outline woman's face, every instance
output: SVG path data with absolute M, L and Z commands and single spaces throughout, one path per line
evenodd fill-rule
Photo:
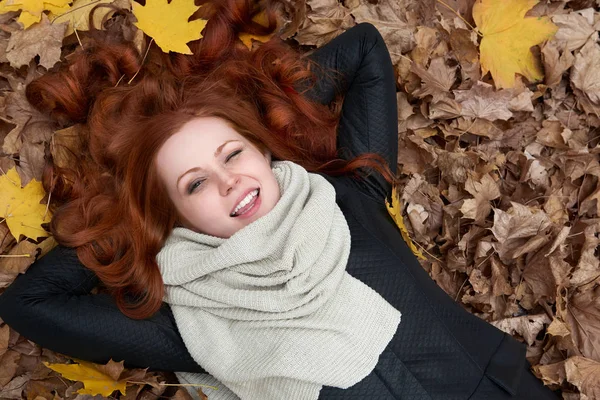
M 179 213 L 181 223 L 184 227 L 202 233 L 227 239 L 242 228 L 268 213 L 280 199 L 279 186 L 271 168 L 270 154 L 262 154 L 255 146 L 227 124 L 223 119 L 215 117 L 201 117 L 188 122 L 176 133 L 167 140 L 159 150 L 156 161 L 159 175 L 166 185 L 169 196 Z M 259 189 L 258 197 L 251 199 L 249 204 L 254 203 L 247 216 L 232 216 L 231 214 L 245 196 L 255 189 Z

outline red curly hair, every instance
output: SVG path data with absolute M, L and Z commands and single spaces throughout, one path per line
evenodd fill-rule
M 308 82 L 307 91 L 316 83 L 315 69 L 321 68 L 276 36 L 253 51 L 237 44 L 240 31 L 263 36 L 274 32 L 280 0 L 268 0 L 256 5 L 251 0 L 197 1 L 196 5 L 204 4 L 190 19 L 208 19 L 202 39 L 189 43 L 193 55 L 166 53 L 152 43 L 145 58 L 133 44 L 111 30 L 92 29 L 84 42 L 85 50 L 79 49 L 60 67 L 31 82 L 26 89 L 27 100 L 37 109 L 48 114 L 64 126 L 82 123 L 84 149 L 70 168 L 58 168 L 49 157 L 44 171 L 43 186 L 51 193 L 53 214 L 50 230 L 60 245 L 77 249 L 78 258 L 88 268 L 93 270 L 115 299 L 120 310 L 132 319 L 148 318 L 160 308 L 164 294 L 164 286 L 155 257 L 177 222 L 177 213 L 157 174 L 154 159 L 162 144 L 192 118 L 215 116 L 222 118 L 261 150 L 269 149 L 274 160 L 287 160 L 297 163 L 310 172 L 321 172 L 333 176 L 351 173 L 358 178 L 358 168 L 370 167 L 380 172 L 390 184 L 397 181 L 384 159 L 376 153 L 363 154 L 351 160 L 339 159 L 336 148 L 337 131 L 341 110 L 340 95 L 328 106 L 310 100 L 295 89 L 302 82 Z M 268 28 L 256 23 L 251 18 L 264 10 L 269 19 Z

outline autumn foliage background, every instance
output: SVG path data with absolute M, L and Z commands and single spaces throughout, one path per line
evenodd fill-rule
M 440 287 L 469 311 L 528 344 L 527 357 L 537 376 L 567 399 L 600 399 L 600 272 L 598 254 L 600 239 L 600 88 L 599 1 L 589 0 L 561 1 L 511 0 L 286 0 L 278 36 L 305 52 L 319 47 L 354 25 L 365 21 L 377 26 L 390 52 L 397 76 L 399 148 L 398 169 L 403 181 L 389 210 L 424 267 Z M 44 163 L 50 154 L 60 167 L 79 146 L 80 125 L 58 129 L 56 124 L 30 107 L 23 94 L 27 84 L 66 58 L 80 45 L 80 35 L 85 35 L 89 10 L 98 3 L 111 3 L 124 10 L 132 10 L 131 0 L 22 1 L 2 0 L 0 8 L 0 292 L 57 243 L 42 230 L 49 217 L 44 211 L 52 198 L 34 186 L 41 180 Z M 83 399 L 97 392 L 80 390 L 95 380 L 110 385 L 112 398 L 190 397 L 185 390 L 164 383 L 176 383 L 172 374 L 123 369 L 122 363 L 112 361 L 104 366 L 88 364 L 75 375 L 48 369 L 47 362 L 75 365 L 72 359 L 37 346 L 4 324 L 0 325 L 0 399 Z M 94 16 L 96 26 L 122 30 L 143 51 L 152 39 L 166 51 L 186 51 L 181 48 L 164 49 L 130 11 L 118 12 L 103 7 Z M 241 35 L 240 42 L 251 48 L 270 38 Z M 18 202 L 31 212 L 17 217 L 5 211 Z M 200 27 L 183 24 L 181 35 L 196 34 Z M 44 5 L 34 11 L 31 4 Z

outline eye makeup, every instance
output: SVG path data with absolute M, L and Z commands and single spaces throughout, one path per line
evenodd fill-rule
M 201 183 L 205 181 L 205 179 L 199 179 L 194 181 L 188 186 L 187 193 L 189 195 L 193 194 L 197 188 L 201 185 Z M 233 151 L 227 158 L 225 162 L 227 163 L 231 159 L 242 153 L 243 149 L 240 149 Z

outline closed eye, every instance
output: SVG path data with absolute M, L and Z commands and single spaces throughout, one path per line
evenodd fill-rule
M 189 187 L 188 188 L 188 194 L 192 194 L 194 192 L 196 188 L 198 188 L 205 179 L 200 179 L 191 183 Z M 240 149 L 233 152 L 226 158 L 226 162 L 227 162 L 234 157 L 241 153 L 243 150 Z

